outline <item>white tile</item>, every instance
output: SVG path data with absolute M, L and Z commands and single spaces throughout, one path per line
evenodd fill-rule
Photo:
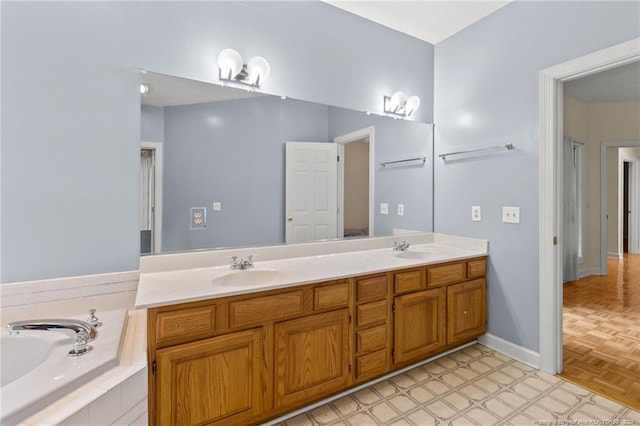
M 131 291 L 118 294 L 118 305 L 120 309 L 133 310 L 135 306 L 136 291 Z
M 600 405 L 597 405 L 589 403 L 581 406 L 580 411 L 589 415 L 595 419 L 609 419 L 613 417 L 614 412 Z
M 422 404 L 431 400 L 436 397 L 431 393 L 421 386 L 416 386 L 408 391 L 409 396 L 410 396 L 418 402 Z
M 67 309 L 67 304 L 66 300 L 57 301 L 44 303 L 39 303 L 37 306 L 37 316 L 40 318 L 45 318 L 64 317 L 69 316 Z
M 89 425 L 93 425 L 100 426 L 113 423 L 116 420 L 123 414 L 121 402 L 122 400 L 121 387 L 117 386 L 89 405 Z
M 387 423 L 392 420 L 399 416 L 399 414 L 391 405 L 386 402 L 382 402 L 371 407 L 370 411 L 373 417 L 381 423 Z
M 351 425 L 358 426 L 378 426 L 378 422 L 372 417 L 366 413 L 358 413 L 348 417 L 346 419 Z
M 114 310 L 118 309 L 118 294 L 107 294 L 103 295 L 94 296 L 94 307 L 98 310 Z
M 337 410 L 342 416 L 346 416 L 350 415 L 354 413 L 358 410 L 359 405 L 356 401 L 352 396 L 346 396 L 337 400 L 332 403 Z
M 458 410 L 461 411 L 471 406 L 471 401 L 465 396 L 457 392 L 453 392 L 445 397 L 443 399 Z
M 513 408 L 506 405 L 500 400 L 496 398 L 492 398 L 484 402 L 484 406 L 489 410 L 495 415 L 500 418 L 505 418 L 517 412 Z
M 431 425 L 436 425 L 440 424 L 434 416 L 425 410 L 421 408 L 421 409 L 415 411 L 409 414 L 407 417 L 414 425 L 426 426 Z
M 526 404 L 528 401 L 517 394 L 509 391 L 505 391 L 497 395 L 502 401 L 515 408 L 519 408 Z
M 59 426 L 86 426 L 89 422 L 89 409 L 86 407 L 69 417 L 59 424 Z
M 440 395 L 445 393 L 451 390 L 451 388 L 447 385 L 437 380 L 432 380 L 427 382 L 422 385 L 424 387 L 429 391 L 435 394 L 436 395 Z
M 340 417 L 332 408 L 330 405 L 324 405 L 317 408 L 308 413 L 314 420 L 323 425 L 328 424 L 339 419 Z
M 45 303 L 55 301 L 66 301 L 66 300 L 78 297 L 80 295 L 78 290 L 74 288 L 71 289 L 49 290 L 38 292 L 29 293 L 28 298 L 28 303 Z
M 465 413 L 466 416 L 474 421 L 480 425 L 490 425 L 498 423 L 498 418 L 486 411 L 478 408 L 475 408 Z
M 140 371 L 124 381 L 122 384 L 122 408 L 123 412 L 127 412 L 147 397 L 147 379 L 146 370 Z
M 436 417 L 444 419 L 448 419 L 458 414 L 458 412 L 454 409 L 439 399 L 438 401 L 432 403 L 424 407 L 429 411 Z
M 365 388 L 353 394 L 354 397 L 360 402 L 364 404 L 372 404 L 379 401 L 380 397 L 369 388 Z
M 13 321 L 23 320 L 28 319 L 32 319 L 37 317 L 37 305 L 22 305 L 24 306 L 19 306 L 4 308 L 0 308 L 0 321 L 3 325 Z
M 387 401 L 390 403 L 401 413 L 406 413 L 416 408 L 417 404 L 410 398 L 406 396 L 402 395 L 398 395 L 391 398 Z
M 0 296 L 0 307 L 7 307 L 23 305 L 27 304 L 28 302 L 26 294 L 22 293 L 18 293 L 20 294 L 4 295 Z
M 394 377 L 390 379 L 395 385 L 401 388 L 406 389 L 411 387 L 415 385 L 416 383 L 410 376 L 406 374 L 402 374 Z

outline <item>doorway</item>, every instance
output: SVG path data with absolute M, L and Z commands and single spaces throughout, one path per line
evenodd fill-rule
M 563 241 L 557 237 L 563 232 L 562 213 L 563 192 L 562 187 L 562 154 L 563 122 L 563 83 L 640 60 L 640 38 L 629 41 L 540 71 L 540 160 L 539 253 L 539 301 L 540 369 L 551 374 L 556 374 L 562 371 L 563 313 L 563 297 L 562 274 L 563 269 L 562 248 Z
M 337 145 L 339 158 L 338 167 L 338 237 L 348 238 L 370 236 L 374 236 L 374 138 L 375 132 L 372 126 L 333 138 Z
M 140 254 L 146 254 L 157 253 L 161 252 L 162 246 L 162 200 L 163 144 L 155 142 L 141 142 L 140 192 Z

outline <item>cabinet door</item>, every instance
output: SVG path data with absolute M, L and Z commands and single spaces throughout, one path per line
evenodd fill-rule
M 254 329 L 158 350 L 156 359 L 157 365 L 157 394 L 156 398 L 157 424 L 163 425 L 240 424 L 262 413 L 262 329 Z
M 418 358 L 422 358 L 429 353 L 436 352 L 445 346 L 446 342 L 445 327 L 446 314 L 445 293 L 444 287 L 400 296 L 395 298 L 394 332 L 394 364 L 400 364 Z
M 278 323 L 275 327 L 275 345 L 274 404 L 276 408 L 297 404 L 319 398 L 332 392 L 340 390 L 348 385 L 350 380 L 349 365 L 350 352 L 349 325 L 349 309 L 343 309 Z
M 478 279 L 447 287 L 447 338 L 448 344 L 461 343 L 465 341 L 471 340 L 485 333 L 486 329 L 486 314 L 485 283 L 484 279 Z

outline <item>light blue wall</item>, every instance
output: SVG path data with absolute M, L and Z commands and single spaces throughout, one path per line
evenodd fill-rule
M 263 85 L 264 92 L 362 110 L 381 110 L 382 96 L 400 90 L 420 96 L 424 102 L 415 119 L 431 122 L 433 117 L 433 46 L 377 25 L 321 2 L 211 2 L 3 2 L 1 19 L 2 61 L 1 274 L 0 281 L 9 282 L 138 269 L 139 264 L 138 195 L 140 117 L 138 68 L 207 81 L 217 81 L 216 56 L 223 48 L 234 47 L 246 58 L 256 55 L 266 56 L 272 67 L 272 77 Z
M 435 93 L 436 153 L 513 143 L 516 150 L 449 163 L 436 161 L 435 231 L 488 239 L 490 243 L 488 286 L 488 332 L 537 352 L 539 339 L 538 267 L 539 123 L 539 71 L 545 68 L 640 36 L 640 4 L 636 2 L 525 2 L 517 1 L 506 6 L 463 31 L 436 45 L 435 56 Z M 501 223 L 501 206 L 521 206 L 521 223 L 517 225 Z M 482 222 L 471 222 L 471 205 L 481 205 Z
M 165 137 L 164 132 L 164 108 L 147 105 L 141 105 L 141 119 L 140 123 L 141 127 L 141 132 L 140 141 L 149 142 L 164 142 Z

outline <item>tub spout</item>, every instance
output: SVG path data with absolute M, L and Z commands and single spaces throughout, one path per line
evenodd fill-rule
M 96 335 L 96 330 L 88 323 L 84 321 L 71 319 L 44 319 L 42 320 L 29 320 L 17 321 L 7 324 L 6 327 L 10 334 L 14 334 L 20 331 L 31 330 L 39 330 L 60 331 L 69 330 L 73 331 L 76 335 L 83 334 L 87 336 L 89 341 L 95 339 Z

